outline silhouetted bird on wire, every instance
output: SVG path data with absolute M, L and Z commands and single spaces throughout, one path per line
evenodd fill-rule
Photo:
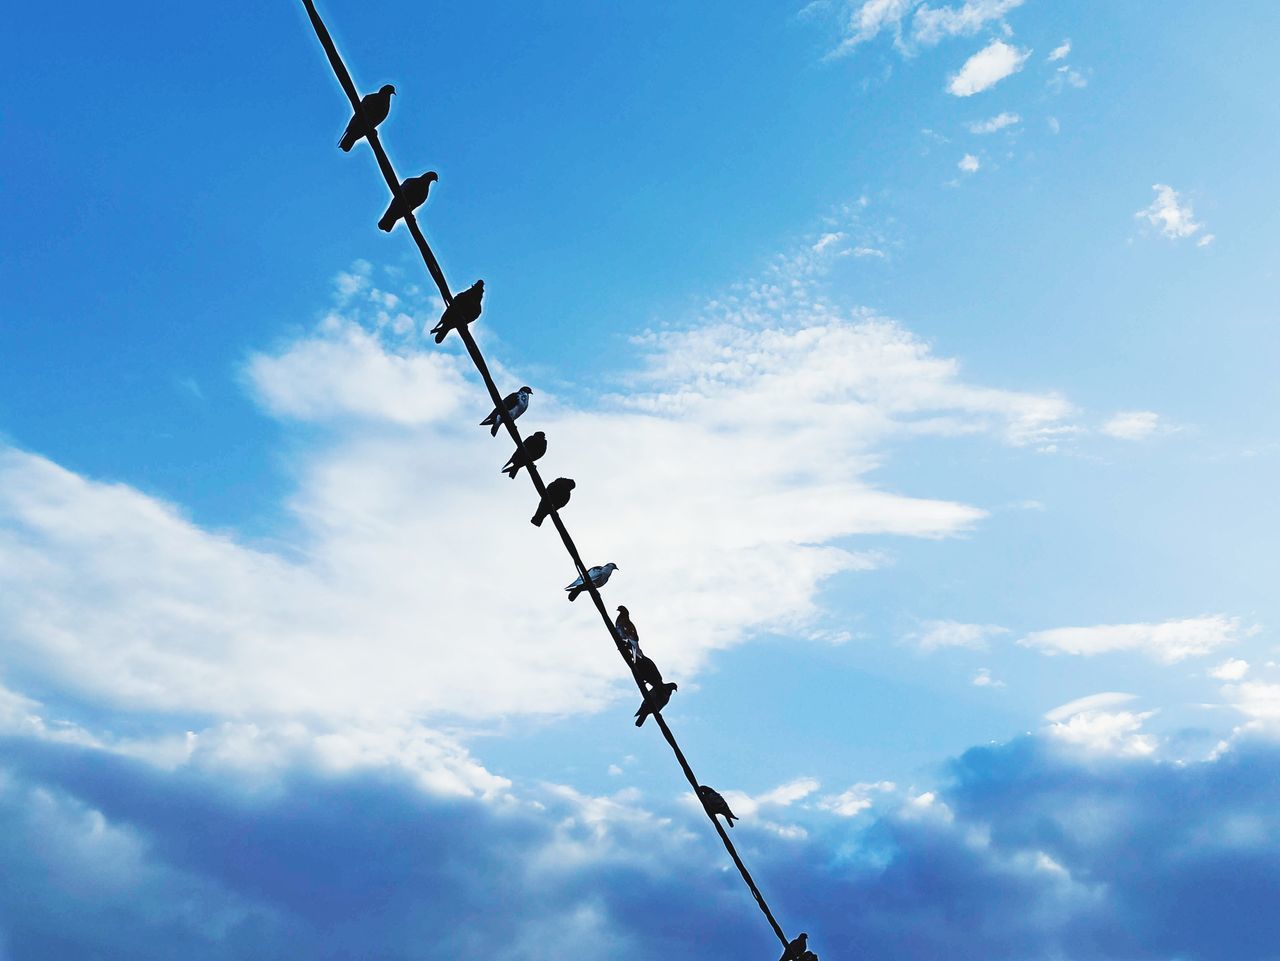
M 638 632 L 630 618 L 628 609 L 624 606 L 617 607 L 618 615 L 615 621 L 615 627 L 619 635 L 629 648 L 631 657 L 633 661 L 640 657 Z
M 503 400 L 504 413 L 495 408 L 480 424 L 484 426 L 491 426 L 491 437 L 496 435 L 504 417 L 509 417 L 513 423 L 518 418 L 527 410 L 532 389 L 527 386 L 522 386 L 518 391 L 507 395 Z
M 388 116 L 391 102 L 390 97 L 396 93 L 394 86 L 388 84 L 381 87 L 377 92 L 365 95 L 361 100 L 364 115 L 368 120 L 369 126 L 365 125 L 359 114 L 354 114 L 339 142 L 339 148 L 348 153 L 356 143 L 367 135 L 370 126 L 375 128 Z
M 570 500 L 571 492 L 576 486 L 575 482 L 571 479 L 561 477 L 556 479 L 546 486 L 545 493 L 541 499 L 535 515 L 530 520 L 536 526 L 541 526 L 544 519 L 553 511 L 558 511 L 564 508 Z
M 802 932 L 796 938 L 789 942 L 779 960 L 780 961 L 801 961 L 807 949 L 807 933 Z
M 435 171 L 429 171 L 421 176 L 404 180 L 400 186 L 401 196 L 393 198 L 385 213 L 379 221 L 378 226 L 382 231 L 390 232 L 398 221 L 426 201 L 431 183 L 439 180 Z M 402 196 L 407 203 L 401 203 Z
M 737 817 L 733 814 L 724 798 L 716 791 L 708 786 L 702 785 L 697 790 L 707 809 L 713 815 L 720 815 L 724 817 L 728 826 L 732 828 Z
M 651 688 L 656 689 L 662 686 L 664 682 L 660 671 L 654 661 L 648 657 L 642 655 L 635 663 L 637 677 L 642 681 L 649 684 Z
M 544 432 L 539 431 L 523 439 L 523 451 L 518 447 L 501 470 L 514 480 L 521 467 L 525 467 L 541 458 L 546 453 L 547 443 Z
M 597 588 L 603 587 L 609 580 L 613 572 L 620 569 L 615 563 L 610 562 L 605 565 L 592 567 L 588 571 L 591 583 Z M 570 594 L 568 600 L 573 601 L 583 592 L 587 589 L 580 575 L 576 580 L 564 589 Z
M 441 344 L 450 330 L 457 329 L 469 324 L 480 316 L 482 309 L 481 303 L 484 292 L 484 280 L 478 280 L 473 286 L 459 293 L 443 313 L 439 322 L 430 332 L 435 335 L 435 343 Z
M 635 715 L 636 719 L 635 725 L 640 728 L 649 716 L 665 708 L 668 703 L 673 692 L 679 688 L 675 682 L 662 684 L 649 692 L 648 696 Z

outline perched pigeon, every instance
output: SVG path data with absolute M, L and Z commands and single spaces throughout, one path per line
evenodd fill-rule
M 390 108 L 390 97 L 396 93 L 394 86 L 388 84 L 381 87 L 377 92 L 365 95 L 361 100 L 364 115 L 370 125 L 375 128 L 388 116 Z M 368 129 L 358 113 L 353 115 L 339 143 L 339 148 L 348 153 L 356 143 L 367 135 Z
M 635 714 L 636 720 L 635 725 L 640 728 L 650 715 L 662 710 L 668 703 L 673 692 L 678 689 L 678 684 L 674 683 L 665 683 L 650 691 L 644 702 Z
M 558 511 L 564 508 L 569 501 L 572 491 L 576 486 L 575 482 L 571 479 L 561 477 L 556 479 L 546 486 L 545 493 L 541 499 L 537 511 L 530 521 L 536 526 L 541 526 L 544 519 L 553 511 Z
M 597 588 L 603 587 L 608 581 L 614 571 L 620 569 L 612 561 L 602 567 L 596 566 L 589 569 L 588 575 L 592 584 Z M 571 584 L 564 589 L 569 593 L 569 600 L 574 601 L 586 588 L 581 575 Z
M 512 421 L 516 420 L 527 410 L 532 389 L 527 386 L 522 386 L 519 391 L 509 394 L 503 399 L 504 413 L 500 413 L 496 407 L 481 423 L 482 426 L 491 426 L 491 436 L 495 436 L 504 417 L 509 416 Z
M 439 180 L 435 171 L 429 171 L 419 177 L 405 179 L 400 186 L 400 196 L 394 197 L 377 226 L 383 231 L 390 232 L 398 221 L 426 201 L 431 183 Z M 402 196 L 405 203 L 400 201 Z
M 624 606 L 618 606 L 618 615 L 615 621 L 615 627 L 619 636 L 629 647 L 632 660 L 636 660 L 641 656 L 639 646 L 638 633 L 630 618 L 628 609 Z
M 800 956 L 799 961 L 819 961 L 819 958 L 817 954 L 810 950 L 805 950 Z
M 523 440 L 523 451 L 518 447 L 501 470 L 514 480 L 520 468 L 525 467 L 541 458 L 547 451 L 547 443 L 544 432 L 538 431 Z
M 713 816 L 720 815 L 724 817 L 728 826 L 732 829 L 736 817 L 732 812 L 724 798 L 716 791 L 708 786 L 703 785 L 698 787 L 698 793 L 707 809 Z
M 636 675 L 642 681 L 648 684 L 654 689 L 661 687 L 664 683 L 662 675 L 655 662 L 648 657 L 642 655 L 635 663 Z
M 473 286 L 457 295 L 443 313 L 439 322 L 430 332 L 435 335 L 435 341 L 438 345 L 443 341 L 450 330 L 460 328 L 471 323 L 480 316 L 482 309 L 481 302 L 484 291 L 484 280 L 478 280 Z
M 789 942 L 779 960 L 780 961 L 800 961 L 807 948 L 807 933 L 802 932 L 796 938 Z

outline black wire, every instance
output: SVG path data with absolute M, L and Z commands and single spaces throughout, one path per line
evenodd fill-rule
M 785 948 L 788 940 L 720 822 L 699 793 L 699 782 L 670 729 L 637 674 L 635 665 L 627 654 L 628 646 L 619 635 L 595 586 L 573 540 L 558 513 L 553 510 L 549 515 L 615 645 L 628 667 L 634 681 L 700 803 L 773 931 Z M 446 305 L 452 304 L 453 298 L 443 273 L 408 203 L 404 202 L 399 180 L 373 126 L 368 123 L 359 94 L 312 0 L 301 0 L 338 80 L 367 133 L 366 137 L 388 186 L 405 211 L 403 218 Z M 467 326 L 456 328 L 491 397 L 497 411 L 505 411 L 505 405 L 486 363 Z M 527 455 L 522 438 L 511 417 L 502 416 L 501 421 L 524 458 L 527 471 L 540 498 L 545 495 L 546 488 L 533 462 Z

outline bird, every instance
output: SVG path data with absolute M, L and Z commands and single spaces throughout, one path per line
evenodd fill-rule
M 642 681 L 648 684 L 655 690 L 663 685 L 663 677 L 655 662 L 648 657 L 642 655 L 635 662 L 636 675 Z
M 496 408 L 480 422 L 481 426 L 491 426 L 491 436 L 495 436 L 504 417 L 510 416 L 511 421 L 516 420 L 527 410 L 532 389 L 527 386 L 522 386 L 518 391 L 507 395 L 503 400 L 504 411 L 501 412 Z
M 705 807 L 713 816 L 720 815 L 724 817 L 728 826 L 732 828 L 737 817 L 733 814 L 723 796 L 709 786 L 702 785 L 697 788 L 699 797 L 703 800 Z
M 615 627 L 619 636 L 629 647 L 632 659 L 636 661 L 640 656 L 638 633 L 630 618 L 628 609 L 624 606 L 617 607 L 618 615 L 615 621 Z
M 482 309 L 481 301 L 484 293 L 484 280 L 478 280 L 473 286 L 458 294 L 446 308 L 438 324 L 429 332 L 435 335 L 435 344 L 441 344 L 449 331 L 468 325 L 480 316 Z
M 675 682 L 662 684 L 649 692 L 644 702 L 635 714 L 636 719 L 635 725 L 640 728 L 649 716 L 662 710 L 668 703 L 673 692 L 679 688 Z
M 788 943 L 779 961 L 800 961 L 807 948 L 807 933 L 802 932 L 794 939 Z
M 589 569 L 588 574 L 592 585 L 598 588 L 603 587 L 608 581 L 614 571 L 620 569 L 615 563 L 610 562 L 603 566 L 596 566 Z M 569 592 L 569 601 L 574 601 L 586 588 L 581 575 L 575 581 L 566 587 L 565 591 Z
M 398 221 L 426 201 L 431 183 L 439 180 L 435 171 L 429 171 L 420 176 L 404 180 L 400 185 L 399 195 L 393 198 L 384 214 L 377 224 L 383 232 L 390 232 Z
M 800 956 L 799 961 L 819 961 L 818 955 L 814 952 L 810 950 L 805 950 Z
M 370 127 L 375 128 L 388 116 L 391 104 L 390 97 L 396 93 L 393 85 L 385 84 L 377 92 L 365 95 L 361 100 L 363 120 L 359 112 L 355 113 L 349 122 L 338 146 L 345 152 L 349 152 L 358 141 L 366 136 Z M 368 126 L 363 122 L 366 118 L 368 122 Z
M 511 478 L 515 478 L 520 468 L 525 467 L 541 458 L 547 451 L 547 443 L 544 432 L 538 431 L 523 440 L 523 451 L 518 447 L 501 470 Z
M 564 508 L 569 501 L 572 491 L 576 486 L 575 482 L 571 479 L 560 477 L 547 485 L 536 512 L 530 521 L 536 526 L 541 526 L 544 519 L 553 511 L 558 511 Z

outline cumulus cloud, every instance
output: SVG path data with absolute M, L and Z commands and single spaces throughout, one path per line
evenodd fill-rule
M 967 97 L 986 90 L 1021 69 L 1031 51 L 1019 49 L 1000 40 L 995 40 L 967 60 L 957 72 L 948 79 L 947 91 L 956 97 Z
M 1060 628 L 1030 633 L 1017 642 L 1051 655 L 1060 654 L 1090 656 L 1121 651 L 1140 651 L 1163 663 L 1175 663 L 1189 657 L 1204 656 L 1225 645 L 1237 642 L 1248 632 L 1242 628 L 1240 619 L 1223 615 L 1209 615 L 1159 623 L 1139 623 Z
M 993 677 L 989 668 L 982 667 L 978 669 L 971 679 L 973 686 L 998 688 L 1005 687 L 1005 682 Z
M 1117 413 L 1102 425 L 1101 430 L 1104 434 L 1120 439 L 1137 441 L 1145 439 L 1155 433 L 1159 426 L 1159 414 L 1149 411 L 1127 411 Z
M 1153 189 L 1157 195 L 1149 206 L 1135 213 L 1135 217 L 1146 222 L 1160 231 L 1162 235 L 1171 240 L 1185 239 L 1193 236 L 1203 229 L 1204 225 L 1196 221 L 1190 203 L 1186 201 L 1170 186 L 1163 184 L 1154 184 Z M 1213 241 L 1213 235 L 1205 234 L 1199 238 L 1197 246 L 1205 246 Z
M 1210 676 L 1220 680 L 1229 681 L 1238 681 L 1244 678 L 1249 671 L 1251 665 L 1244 659 L 1230 658 L 1209 670 Z
M 1047 736 L 1054 741 L 1092 754 L 1124 756 L 1145 756 L 1155 752 L 1157 745 L 1155 737 L 1141 732 L 1143 722 L 1154 713 L 1112 709 L 1135 699 L 1135 695 L 1118 692 L 1105 692 L 1084 697 L 1060 706 L 1046 713 L 1045 718 L 1051 723 L 1046 729 Z
M 977 157 L 972 154 L 965 154 L 958 163 L 958 166 L 961 171 L 967 173 L 973 173 L 980 169 L 980 163 Z
M 971 133 L 978 134 L 989 134 L 1019 123 L 1022 119 L 1017 113 L 1009 112 L 1003 112 L 985 121 L 972 122 L 967 126 Z

